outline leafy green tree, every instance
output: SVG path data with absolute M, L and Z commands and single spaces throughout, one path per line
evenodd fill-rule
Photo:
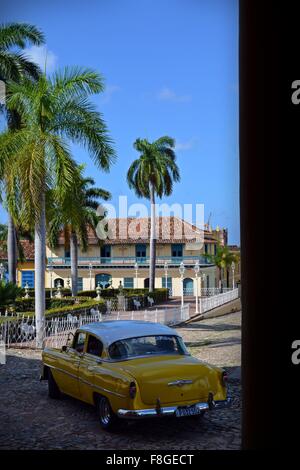
M 24 23 L 9 23 L 0 26 L 0 80 L 6 84 L 10 81 L 20 82 L 25 78 L 37 79 L 40 72 L 39 67 L 26 57 L 22 51 L 28 44 L 40 45 L 44 43 L 44 35 L 39 29 L 32 25 Z M 14 221 L 11 210 L 8 210 L 8 222 L 7 241 L 9 280 L 16 284 L 17 249 L 16 248 L 16 234 Z M 2 109 L 6 115 L 8 125 L 10 129 L 18 129 L 20 126 L 20 118 L 18 114 L 15 110 L 7 110 L 3 104 Z M 1 163 L 0 166 L 0 181 L 3 174 L 1 176 Z
M 226 272 L 227 278 L 227 285 L 228 283 L 228 269 L 230 269 L 232 262 L 236 263 L 238 262 L 238 258 L 236 254 L 232 253 L 226 245 L 224 246 L 218 244 L 215 255 L 211 254 L 207 254 L 203 255 L 212 263 L 215 264 L 218 270 L 218 281 L 219 287 L 222 287 L 222 268 Z
M 83 145 L 87 150 L 99 169 L 107 171 L 116 157 L 102 117 L 88 97 L 93 94 L 103 91 L 102 77 L 97 73 L 89 69 L 73 68 L 67 68 L 57 72 L 52 77 L 40 76 L 36 82 L 25 78 L 21 84 L 9 82 L 9 96 L 7 100 L 7 109 L 18 112 L 22 125 L 20 130 L 4 132 L 0 137 L 1 154 L 8 182 L 8 193 L 14 192 L 16 181 L 22 195 L 22 220 L 34 222 L 35 238 L 35 311 L 37 327 L 37 347 L 42 347 L 45 304 L 45 270 L 46 248 L 46 194 L 49 189 L 56 188 L 56 195 L 59 203 L 64 200 L 66 192 L 72 187 L 76 178 L 77 166 L 69 150 L 69 142 Z
M 65 247 L 70 247 L 71 276 L 72 292 L 73 297 L 77 295 L 78 272 L 78 245 L 80 244 L 82 251 L 86 251 L 88 246 L 88 229 L 93 230 L 96 237 L 96 228 L 98 223 L 101 218 L 97 215 L 96 211 L 100 204 L 100 200 L 108 200 L 112 197 L 109 192 L 101 188 L 95 187 L 95 180 L 92 178 L 86 178 L 82 176 L 83 168 L 82 164 L 78 169 L 78 180 L 72 190 L 67 193 L 62 203 L 58 205 L 54 192 L 49 192 L 48 197 L 53 201 L 48 203 L 49 208 L 48 212 L 48 242 L 50 247 L 57 246 L 59 234 L 63 231 L 64 235 Z
M 176 163 L 175 146 L 175 140 L 169 136 L 164 136 L 151 143 L 145 139 L 137 139 L 134 143 L 134 148 L 141 153 L 140 157 L 133 162 L 130 167 L 127 174 L 127 181 L 130 188 L 133 188 L 138 197 L 143 197 L 150 200 L 151 208 L 150 250 L 149 290 L 151 293 L 155 287 L 156 240 L 156 232 L 155 225 L 156 221 L 155 200 L 155 196 L 161 198 L 165 195 L 167 196 L 171 194 L 173 189 L 173 182 L 178 182 L 180 179 L 179 169 Z

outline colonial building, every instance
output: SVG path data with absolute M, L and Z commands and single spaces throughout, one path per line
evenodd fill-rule
M 111 286 L 118 287 L 120 283 L 126 288 L 141 288 L 149 286 L 149 258 L 150 218 L 129 218 L 125 219 L 109 219 L 108 238 L 99 244 L 99 239 L 93 232 L 89 230 L 88 250 L 83 253 L 79 245 L 78 262 L 78 290 L 84 290 L 95 289 L 98 283 L 103 287 Z M 193 225 L 176 217 L 158 217 L 156 225 L 157 229 L 156 238 L 156 272 L 155 287 L 168 287 L 174 295 L 181 295 L 181 280 L 179 270 L 180 263 L 183 262 L 185 267 L 183 286 L 185 295 L 193 295 L 195 282 L 194 264 L 198 261 L 202 272 L 206 275 L 203 287 L 216 287 L 216 268 L 203 254 L 215 254 L 218 241 L 222 244 L 227 243 L 227 230 L 207 230 L 201 231 Z M 59 281 L 65 287 L 70 283 L 70 249 L 66 244 L 62 233 L 58 240 L 58 246 L 54 249 L 47 248 L 47 260 L 46 287 L 56 286 Z M 203 243 L 198 241 L 203 239 Z
M 109 219 L 107 238 L 101 242 L 91 229 L 88 233 L 88 248 L 85 253 L 78 245 L 78 290 L 94 290 L 98 283 L 103 287 L 118 287 L 121 283 L 124 288 L 141 288 L 149 286 L 149 259 L 150 217 L 149 218 Z M 217 287 L 217 274 L 216 267 L 203 255 L 216 253 L 217 244 L 227 245 L 227 230 L 218 228 L 213 230 L 208 225 L 202 231 L 195 226 L 177 217 L 157 217 L 156 226 L 156 272 L 155 287 L 168 287 L 174 296 L 181 296 L 181 276 L 178 270 L 182 261 L 185 268 L 183 279 L 184 295 L 195 295 L 195 276 L 194 267 L 197 260 L 199 263 L 201 272 L 206 275 L 200 287 Z M 62 231 L 55 248 L 46 247 L 46 263 L 45 286 L 55 288 L 59 283 L 64 287 L 68 287 L 71 281 L 70 248 L 67 244 Z M 22 241 L 26 262 L 18 264 L 17 280 L 20 286 L 27 284 L 34 288 L 34 246 L 26 241 Z

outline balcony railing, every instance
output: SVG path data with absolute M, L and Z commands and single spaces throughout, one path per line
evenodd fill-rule
M 131 266 L 133 267 L 136 262 L 140 266 L 149 265 L 150 257 L 137 257 L 134 256 L 130 257 L 78 257 L 78 266 L 88 266 L 90 263 L 94 266 L 104 265 L 117 266 Z M 156 265 L 164 265 L 166 261 L 169 266 L 175 265 L 179 266 L 182 261 L 183 261 L 185 265 L 193 265 L 197 261 L 202 265 L 209 265 L 213 264 L 209 262 L 206 257 L 202 256 L 184 256 L 180 257 L 164 256 L 156 256 Z M 48 265 L 59 266 L 70 266 L 70 258 L 64 257 L 48 257 Z

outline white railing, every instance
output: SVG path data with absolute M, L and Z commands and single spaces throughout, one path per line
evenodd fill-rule
M 189 304 L 185 304 L 183 308 L 179 307 L 166 309 L 127 311 L 113 311 L 108 314 L 102 314 L 99 312 L 92 315 L 76 316 L 71 314 L 66 317 L 49 319 L 45 320 L 44 333 L 44 347 L 54 347 L 59 348 L 66 344 L 68 337 L 70 333 L 75 333 L 76 329 L 87 323 L 98 322 L 106 320 L 139 320 L 156 322 L 171 326 L 181 323 L 189 318 Z M 0 324 L 0 340 L 4 341 L 7 348 L 12 347 L 35 348 L 36 344 L 36 330 L 35 319 L 31 317 L 24 317 L 20 320 L 6 321 Z
M 202 313 L 211 310 L 229 302 L 238 298 L 238 288 L 234 288 L 236 289 L 231 289 L 226 292 L 217 295 L 205 297 L 200 297 L 199 300 L 199 312 Z
M 228 292 L 232 290 L 232 289 L 230 286 L 229 288 L 225 287 L 221 288 L 214 287 L 210 287 L 208 288 L 201 288 L 201 296 L 214 296 L 219 294 Z

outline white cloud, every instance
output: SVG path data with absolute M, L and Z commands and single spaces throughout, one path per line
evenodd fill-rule
M 115 85 L 107 85 L 101 97 L 101 102 L 104 103 L 108 103 L 111 99 L 113 94 L 119 91 L 120 91 L 121 88 L 119 86 Z
M 167 87 L 164 87 L 158 92 L 157 97 L 159 100 L 164 101 L 168 101 L 181 103 L 190 101 L 192 96 L 188 95 L 179 95 L 174 92 L 174 91 Z
M 180 142 L 176 143 L 175 148 L 176 151 L 185 151 L 189 150 L 194 147 L 196 141 L 194 140 L 196 139 L 191 139 L 185 142 Z
M 57 57 L 52 51 L 48 50 L 47 50 L 46 46 L 35 46 L 35 45 L 28 48 L 24 51 L 25 55 L 29 58 L 34 62 L 39 65 L 43 72 L 45 68 L 45 63 L 46 65 L 46 72 L 51 72 L 55 69 L 57 62 L 58 58 Z

